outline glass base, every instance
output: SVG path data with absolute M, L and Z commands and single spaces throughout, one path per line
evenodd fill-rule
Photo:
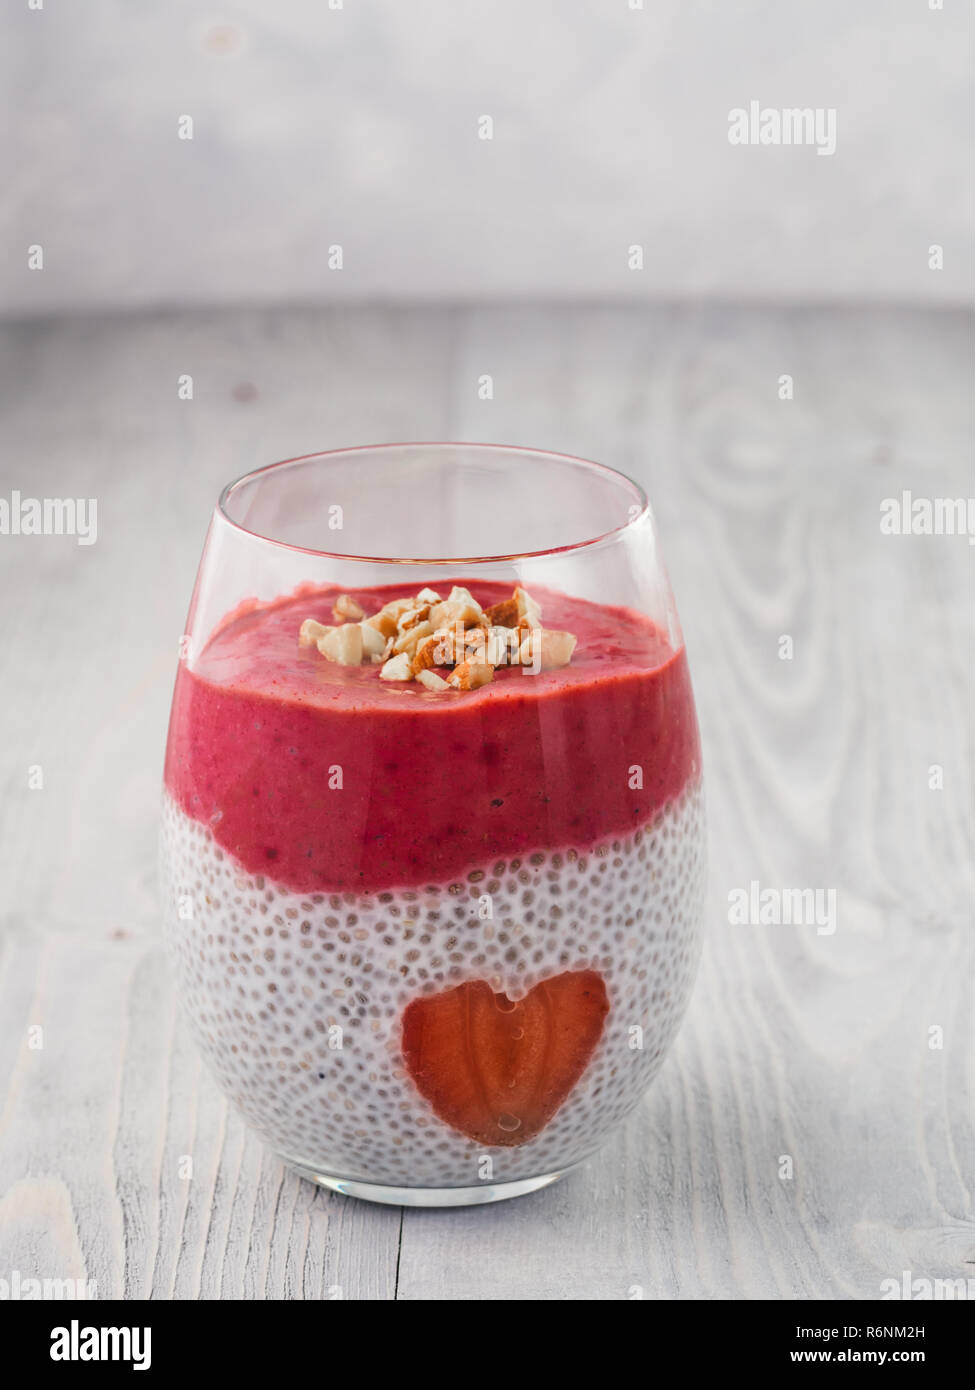
M 300 1176 L 328 1189 L 349 1196 L 382 1204 L 419 1208 L 462 1207 L 495 1202 L 531 1193 L 547 1186 L 562 1177 L 565 1170 L 517 1181 L 497 1183 L 485 1183 L 467 1187 L 403 1187 L 371 1183 L 347 1179 L 324 1173 L 281 1155 L 283 1162 Z

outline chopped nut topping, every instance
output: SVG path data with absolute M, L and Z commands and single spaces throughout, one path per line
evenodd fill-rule
M 461 690 L 473 690 L 493 681 L 494 669 L 489 664 L 472 661 L 466 661 L 457 665 L 448 679 L 448 685 Z
M 317 644 L 320 652 L 329 659 L 343 665 L 357 665 L 361 663 L 363 654 L 363 642 L 361 626 L 357 623 L 345 623 L 338 627 L 328 629 L 324 636 L 320 637 Z
M 516 627 L 520 616 L 517 601 L 513 598 L 509 598 L 484 610 L 484 614 L 490 625 L 511 628 Z
M 483 660 L 483 654 L 487 639 L 487 632 L 484 627 L 476 626 L 458 633 L 463 650 L 458 659 L 462 660 L 466 658 L 477 660 Z M 455 649 L 457 649 L 457 639 L 458 629 L 455 629 Z
M 487 630 L 487 639 L 485 649 L 485 659 L 494 666 L 505 665 L 515 665 L 519 664 L 520 637 L 516 630 L 500 626 L 493 626 Z
M 299 645 L 302 647 L 317 646 L 320 638 L 324 637 L 331 629 L 312 619 L 306 619 L 301 625 L 299 632 Z
M 381 608 L 378 613 L 366 620 L 380 631 L 384 637 L 396 636 L 398 619 L 401 613 L 415 606 L 413 599 L 406 598 L 391 601 Z
M 379 678 L 385 680 L 408 681 L 412 679 L 413 673 L 409 656 L 404 652 L 392 657 L 382 666 L 379 673 Z
M 383 658 L 388 639 L 384 638 L 381 632 L 366 620 L 360 624 L 362 634 L 363 650 L 365 655 L 375 662 Z
M 466 588 L 454 586 L 447 600 L 433 606 L 428 617 L 435 630 L 461 622 L 465 628 L 480 623 L 482 615 L 482 609 Z
M 522 588 L 516 587 L 513 594 L 513 598 L 517 605 L 518 616 L 520 621 L 526 621 L 533 628 L 540 627 L 542 615 L 540 605 Z
M 536 627 L 531 629 L 522 642 L 519 654 L 520 663 L 524 666 L 536 665 L 535 654 L 538 653 L 538 665 L 540 670 L 557 669 L 568 665 L 577 642 L 575 635 L 563 631 Z
M 430 668 L 437 664 L 436 655 L 437 644 L 443 639 L 437 633 L 423 638 L 418 642 L 413 655 L 414 668 L 418 671 Z
M 420 640 L 432 634 L 433 629 L 428 621 L 418 623 L 404 632 L 394 641 L 393 652 L 397 654 L 405 652 L 412 657 Z
M 364 621 L 376 629 L 385 638 L 392 636 L 396 633 L 396 618 L 382 610 L 371 616 Z
M 397 628 L 400 633 L 411 629 L 421 622 L 427 619 L 430 612 L 431 605 L 427 603 L 419 606 L 412 607 L 404 611 L 398 618 Z
M 467 658 L 488 663 L 494 667 L 518 664 L 520 647 L 522 636 L 516 629 L 509 629 L 502 626 L 493 626 L 485 628 L 469 628 L 464 634 L 464 644 Z
M 333 606 L 333 615 L 338 622 L 360 622 L 365 615 L 363 610 L 356 600 L 347 594 L 341 594 Z
M 427 688 L 436 691 L 444 691 L 449 689 L 447 681 L 430 669 L 419 669 L 415 675 L 415 679 Z
M 573 634 L 541 627 L 541 606 L 522 588 L 516 587 L 511 597 L 483 610 L 467 589 L 455 585 L 446 599 L 430 588 L 421 589 L 417 596 L 391 600 L 370 618 L 364 618 L 359 604 L 346 593 L 336 598 L 333 613 L 347 620 L 332 628 L 308 618 L 299 627 L 299 646 L 314 646 L 328 659 L 344 665 L 356 665 L 366 660 L 381 666 L 380 679 L 406 681 L 415 679 L 429 690 L 473 690 L 492 681 L 496 667 L 522 664 L 535 670 L 556 669 L 569 664 L 577 640 Z M 437 673 L 436 667 L 453 668 L 446 679 Z
M 363 620 L 360 624 L 362 630 L 364 651 L 369 655 L 381 654 L 388 640 L 374 625 L 367 620 Z
M 465 639 L 467 635 L 461 626 L 453 628 L 443 628 L 431 634 L 425 635 L 417 645 L 414 656 L 414 664 L 419 670 L 436 665 L 441 666 L 453 665 L 464 659 L 466 651 Z

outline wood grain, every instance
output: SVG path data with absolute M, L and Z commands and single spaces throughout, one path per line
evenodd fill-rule
M 94 1279 L 100 1297 L 378 1299 L 877 1298 L 883 1278 L 975 1275 L 975 1028 L 972 1021 L 975 790 L 972 735 L 975 553 L 963 537 L 882 537 L 879 501 L 906 488 L 921 496 L 973 494 L 973 318 L 961 312 L 518 309 L 266 311 L 56 321 L 0 327 L 3 443 L 0 494 L 98 497 L 99 542 L 79 548 L 71 538 L 1 537 L 3 741 L 0 745 L 0 1273 Z M 595 1160 L 547 1191 L 493 1208 L 403 1213 L 324 1194 L 290 1175 L 246 1133 L 208 1080 L 181 1025 L 160 947 L 154 875 L 157 797 L 175 653 L 210 506 L 225 479 L 274 457 L 358 442 L 448 436 L 532 444 L 600 458 L 640 477 L 651 491 L 688 641 L 705 745 L 711 836 L 709 938 L 698 986 L 679 1042 L 645 1103 Z M 728 891 L 750 883 L 836 889 L 837 929 L 729 926 Z M 194 401 L 177 400 L 176 378 L 193 373 Z M 478 399 L 478 377 L 494 376 L 494 400 Z M 794 400 L 777 398 L 782 373 L 794 376 Z M 944 790 L 929 790 L 931 765 L 944 767 Z M 28 789 L 29 766 L 43 767 L 43 790 Z M 778 657 L 782 635 L 793 638 L 793 660 Z M 944 1029 L 943 1049 L 928 1047 L 931 1027 Z

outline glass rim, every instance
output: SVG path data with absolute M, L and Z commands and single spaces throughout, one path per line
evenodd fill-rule
M 408 565 L 439 566 L 503 563 L 569 554 L 601 544 L 633 528 L 650 515 L 650 505 L 645 490 L 636 480 L 620 470 L 596 461 L 565 453 L 524 446 L 454 440 L 450 441 L 411 441 L 349 446 L 301 455 L 263 465 L 238 476 L 224 486 L 218 497 L 216 513 L 236 532 L 281 550 L 327 559 L 382 565 Z M 357 454 L 404 450 L 443 450 L 458 449 L 497 454 L 513 454 L 566 462 L 623 484 L 632 494 L 640 510 L 621 524 L 598 535 L 564 545 L 498 555 L 417 557 L 355 555 L 301 546 L 249 529 L 230 514 L 228 506 L 235 490 L 269 474 L 315 460 L 339 459 Z

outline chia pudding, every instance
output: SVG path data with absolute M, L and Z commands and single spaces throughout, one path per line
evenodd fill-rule
M 658 1069 L 684 1011 L 698 960 L 704 879 L 704 840 L 698 735 L 686 657 L 642 614 L 536 590 L 526 619 L 502 585 L 470 583 L 468 590 L 439 585 L 419 626 L 465 594 L 477 619 L 455 624 L 460 646 L 419 681 L 424 640 L 402 641 L 425 593 L 403 606 L 402 589 L 314 589 L 232 613 L 177 678 L 165 771 L 163 861 L 167 938 L 177 965 L 182 1003 L 218 1084 L 255 1129 L 290 1163 L 327 1177 L 398 1187 L 452 1188 L 527 1180 L 563 1170 L 592 1152 L 635 1105 Z M 355 635 L 355 625 L 371 624 L 383 640 Z M 482 644 L 499 631 L 504 657 Z M 396 678 L 403 650 L 413 676 Z

